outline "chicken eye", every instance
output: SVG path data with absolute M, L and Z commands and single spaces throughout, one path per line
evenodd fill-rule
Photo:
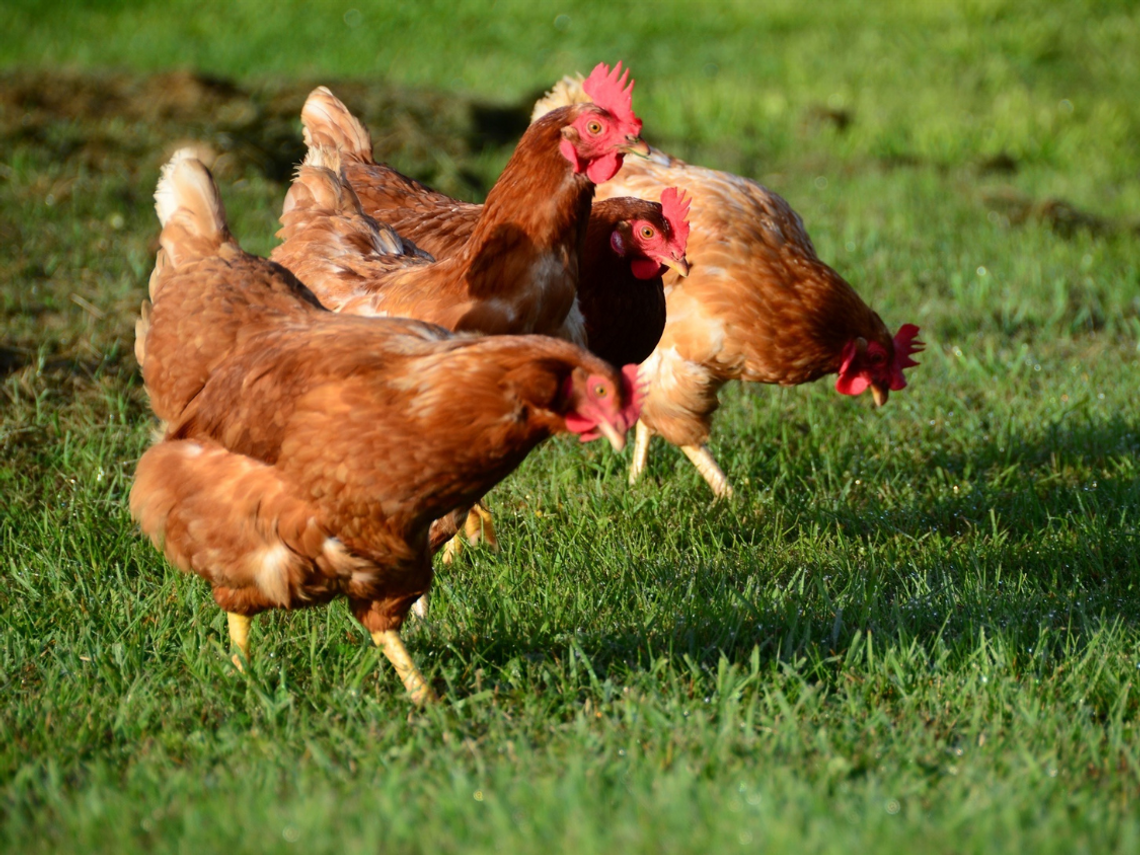
M 608 390 L 606 386 L 601 384 L 599 384 L 594 387 L 594 393 L 599 397 L 604 397 L 608 394 Z
M 595 135 L 602 133 L 602 126 L 600 122 L 592 119 L 587 125 L 587 129 L 590 134 Z
M 881 365 L 885 362 L 886 358 L 885 354 L 881 352 L 876 352 L 871 355 L 870 360 L 871 363 L 876 366 Z
M 651 239 L 655 236 L 655 232 L 651 227 L 647 226 L 643 226 L 640 233 L 642 238 L 647 240 Z

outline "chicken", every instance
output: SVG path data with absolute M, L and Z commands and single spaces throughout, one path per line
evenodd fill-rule
M 666 322 L 666 304 L 662 276 L 670 268 L 683 277 L 690 271 L 686 254 L 689 226 L 686 220 L 688 200 L 674 188 L 665 188 L 659 203 L 626 197 L 613 198 L 593 205 L 582 257 L 582 276 L 578 291 L 579 304 L 585 321 L 588 349 L 614 365 L 637 364 L 648 358 L 658 343 Z
M 635 330 L 642 341 L 658 337 L 665 307 L 657 276 L 648 276 L 643 265 L 635 276 L 630 269 L 639 259 L 653 258 L 666 267 L 685 272 L 684 241 L 676 238 L 680 230 L 687 229 L 680 207 L 673 209 L 674 221 L 663 220 L 662 209 L 629 200 L 613 200 L 592 208 L 578 279 L 578 297 L 588 334 L 593 329 L 592 350 L 617 365 L 640 360 L 623 353 L 609 354 L 597 349 L 596 341 Z M 371 138 L 366 128 L 325 88 L 314 90 L 301 114 L 310 151 L 332 149 L 338 153 L 345 177 L 359 198 L 363 209 L 389 231 L 393 245 L 397 236 L 439 259 L 453 258 L 466 248 L 484 211 L 484 206 L 461 202 L 433 190 L 373 160 Z M 639 217 L 666 240 L 661 243 L 634 235 L 626 264 L 619 264 L 619 254 L 605 245 L 616 228 L 633 234 L 634 220 Z M 617 69 L 609 77 L 585 86 L 605 96 L 604 80 L 612 81 L 611 98 L 620 90 L 622 103 L 611 107 L 616 113 L 633 115 L 630 105 L 632 83 L 623 90 L 625 76 L 614 82 Z M 290 223 L 280 233 L 288 239 L 297 227 Z M 298 247 L 307 242 L 294 240 Z
M 141 457 L 130 496 L 131 514 L 172 563 L 209 581 L 216 603 L 227 612 L 231 640 L 248 662 L 250 618 L 263 610 L 311 607 L 341 596 L 393 665 L 416 703 L 431 698 L 431 690 L 400 640 L 399 629 L 412 602 L 428 589 L 432 576 L 428 532 L 432 521 L 471 503 L 514 470 L 534 446 L 552 434 L 571 431 L 585 440 L 605 436 L 619 449 L 638 412 L 633 369 L 623 373 L 571 343 L 541 336 L 461 337 L 435 325 L 406 319 L 353 317 L 328 312 L 286 268 L 243 252 L 227 228 L 221 201 L 208 170 L 184 150 L 165 167 L 156 192 L 162 246 L 138 332 L 144 381 L 156 415 L 167 423 L 163 437 Z
M 903 325 L 893 337 L 881 319 L 839 274 L 819 259 L 801 220 L 784 199 L 747 178 L 686 163 L 653 148 L 649 158 L 628 160 L 615 178 L 599 189 L 599 199 L 629 195 L 656 200 L 667 186 L 684 186 L 692 198 L 689 220 L 694 232 L 686 248 L 691 272 L 684 280 L 671 274 L 666 277 L 667 323 L 653 355 L 641 365 L 641 381 L 646 384 L 646 398 L 638 425 L 630 481 L 634 482 L 646 466 L 650 437 L 656 433 L 683 450 L 719 498 L 732 494 L 728 480 L 706 447 L 720 388 L 730 379 L 792 386 L 837 373 L 837 392 L 856 396 L 869 387 L 878 406 L 886 403 L 889 393 L 906 387 L 903 370 L 918 364 L 911 357 L 923 347 L 914 324 Z M 535 106 L 533 119 L 540 122 L 548 111 L 591 99 L 580 79 L 566 77 Z
M 632 86 L 619 66 L 612 71 L 600 64 L 584 83 L 598 101 L 555 110 L 530 126 L 489 195 L 474 227 L 458 252 L 429 264 L 408 254 L 406 244 L 383 264 L 374 265 L 370 277 L 345 276 L 334 266 L 323 276 L 318 268 L 305 280 L 325 305 L 338 311 L 362 314 L 414 317 L 456 330 L 498 334 L 545 333 L 585 344 L 584 323 L 576 301 L 579 250 L 583 242 L 595 185 L 611 178 L 621 166 L 625 153 L 644 153 L 648 150 L 640 138 L 641 124 L 631 106 Z M 337 150 L 341 136 L 367 135 L 356 121 L 342 134 L 336 120 L 352 117 L 327 89 L 317 89 L 305 104 L 306 138 L 311 150 Z M 295 184 L 286 200 L 280 235 L 284 240 L 271 257 L 291 270 L 298 270 L 325 237 L 297 224 L 296 210 L 310 202 L 302 186 Z M 339 153 L 344 170 L 351 176 L 360 165 L 347 149 Z M 327 126 L 339 135 L 327 140 L 321 129 Z
M 606 260 L 596 268 L 615 268 L 604 279 L 621 283 L 625 301 L 642 304 L 640 314 L 620 312 L 620 302 L 591 287 L 579 295 L 588 311 L 586 322 L 590 340 L 599 342 L 598 355 L 615 365 L 639 362 L 651 353 L 664 325 L 665 302 L 661 282 L 662 264 L 648 257 L 661 258 L 684 270 L 684 246 L 687 234 L 685 201 L 674 191 L 666 191 L 663 204 L 633 199 L 612 200 L 605 206 L 609 216 L 592 216 L 586 246 L 603 245 L 594 254 Z M 295 254 L 292 272 L 304 281 L 339 279 L 347 283 L 365 282 L 396 260 L 407 264 L 428 263 L 406 255 L 396 234 L 362 213 L 356 196 L 340 175 L 338 152 L 314 147 L 308 154 L 288 194 L 287 211 L 283 218 L 296 246 L 306 244 L 310 251 Z M 469 544 L 485 540 L 492 548 L 497 547 L 491 514 L 482 504 L 474 506 L 463 529 Z M 458 535 L 459 524 L 449 518 L 433 528 L 433 538 L 441 535 L 450 525 Z M 443 559 L 448 564 L 463 545 L 461 537 L 450 543 Z M 342 314 L 356 310 L 353 297 L 339 307 Z M 366 305 L 369 299 L 366 283 L 362 299 Z
M 630 198 L 611 199 L 593 206 L 585 238 L 577 296 L 589 349 L 615 366 L 641 362 L 651 354 L 665 325 L 665 299 L 661 275 L 670 268 L 686 275 L 687 200 L 671 187 L 662 194 L 662 203 Z M 408 238 L 363 213 L 356 190 L 344 181 L 342 151 L 313 146 L 308 153 L 287 196 L 280 234 L 287 239 L 271 256 L 304 281 L 325 283 L 317 290 L 339 313 L 372 314 L 377 297 L 375 287 L 393 268 L 430 266 L 430 262 Z M 450 233 L 457 238 L 449 245 L 439 243 L 435 248 L 446 260 L 472 234 L 481 206 L 457 203 L 455 219 L 461 227 Z M 413 305 L 408 311 L 417 318 L 421 311 Z

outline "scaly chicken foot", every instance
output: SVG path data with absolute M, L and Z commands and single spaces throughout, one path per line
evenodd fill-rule
M 468 512 L 463 532 L 459 532 L 449 540 L 442 550 L 442 563 L 450 565 L 463 549 L 465 538 L 467 544 L 474 546 L 482 541 L 496 553 L 499 549 L 491 512 L 480 500 Z
M 240 657 L 236 652 L 231 658 L 238 671 L 244 671 L 243 660 L 250 662 L 249 639 L 249 633 L 252 622 L 250 616 L 227 612 L 227 620 L 229 633 L 232 644 L 237 647 L 240 652 Z
M 717 498 L 731 498 L 734 493 L 724 473 L 718 465 L 706 446 L 698 446 L 688 445 L 681 448 L 709 485 Z
M 407 651 L 397 630 L 385 630 L 371 633 L 374 643 L 381 649 L 392 664 L 403 682 L 412 701 L 418 705 L 438 699 Z
M 629 484 L 633 486 L 647 466 L 650 441 L 652 435 L 648 426 L 639 420 L 636 424 L 636 433 L 631 466 L 629 476 Z

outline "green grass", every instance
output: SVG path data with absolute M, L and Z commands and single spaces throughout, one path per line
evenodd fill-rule
M 695 20 L 689 4 L 563 7 L 501 1 L 493 11 L 393 4 L 364 8 L 351 28 L 343 6 L 286 4 L 6 4 L 1 14 L 0 113 L 0 842 L 3 851 L 454 852 L 1129 852 L 1140 847 L 1138 704 L 1140 669 L 1140 234 L 1140 108 L 1134 94 L 1140 14 L 1128 3 L 810 4 L 740 4 Z M 327 81 L 364 115 L 397 166 L 471 199 L 485 192 L 508 155 L 514 108 L 561 73 L 620 57 L 632 63 L 648 136 L 679 155 L 762 178 L 800 210 L 820 252 L 894 325 L 916 321 L 930 345 L 908 387 L 881 410 L 835 394 L 829 383 L 794 389 L 730 388 L 711 445 L 738 489 L 735 502 L 711 506 L 706 486 L 677 451 L 656 445 L 646 482 L 628 489 L 623 458 L 604 448 L 551 441 L 491 495 L 504 552 L 471 551 L 439 573 L 429 623 L 408 629 L 408 646 L 446 696 L 437 708 L 411 710 L 393 674 L 343 607 L 257 619 L 248 675 L 227 666 L 224 620 L 201 582 L 172 570 L 136 533 L 125 508 L 131 473 L 152 429 L 131 348 L 158 230 L 149 202 L 160 163 L 180 140 L 203 140 L 221 154 L 218 175 L 235 230 L 248 248 L 268 253 L 299 133 L 296 114 L 310 85 Z M 180 67 L 232 78 L 234 87 L 169 72 Z

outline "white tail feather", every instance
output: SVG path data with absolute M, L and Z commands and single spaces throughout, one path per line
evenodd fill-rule
M 339 150 L 329 146 L 310 144 L 301 166 L 325 168 L 335 173 L 339 176 L 341 172 L 341 158 Z
M 209 171 L 198 158 L 195 149 L 184 148 L 175 152 L 168 163 L 163 166 L 155 194 L 156 210 L 160 221 L 165 227 L 179 207 L 184 207 L 193 212 L 207 229 L 202 235 L 226 230 L 226 218 L 220 196 Z
M 366 162 L 372 162 L 372 139 L 367 129 L 327 87 L 320 86 L 310 94 L 302 110 L 303 136 L 306 145 L 311 149 L 317 146 L 336 149 L 345 155 Z
M 224 207 L 212 175 L 191 148 L 184 148 L 177 151 L 163 168 L 155 193 L 155 208 L 163 228 L 160 240 L 170 263 L 177 267 L 188 259 L 215 253 L 222 245 L 233 240 L 228 229 Z

